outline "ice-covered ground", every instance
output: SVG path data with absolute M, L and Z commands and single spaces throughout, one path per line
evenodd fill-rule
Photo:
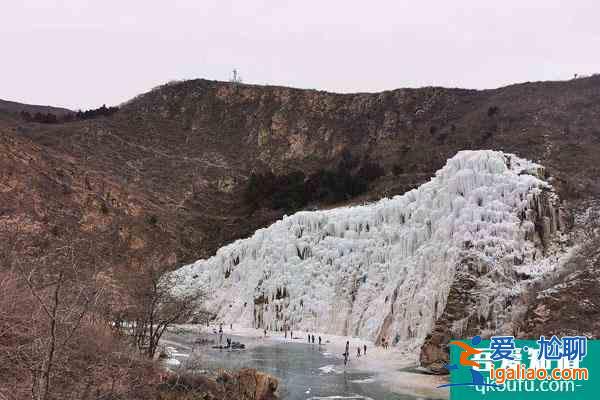
M 414 373 L 409 370 L 416 365 L 410 355 L 397 348 L 384 349 L 365 339 L 314 332 L 309 332 L 316 337 L 315 345 L 309 344 L 307 338 L 308 332 L 294 332 L 294 339 L 290 338 L 289 331 L 287 338 L 283 332 L 272 332 L 268 331 L 266 337 L 263 330 L 239 326 L 234 324 L 232 330 L 229 325 L 223 327 L 223 338 L 234 337 L 246 344 L 247 348 L 252 348 L 258 346 L 266 346 L 277 343 L 297 343 L 324 349 L 323 354 L 330 360 L 317 367 L 321 374 L 341 374 L 345 372 L 367 371 L 374 376 L 368 380 L 376 381 L 396 393 L 402 393 L 417 397 L 442 399 L 448 397 L 448 389 L 437 389 L 437 386 L 448 382 L 447 377 Z M 208 327 L 197 325 L 178 325 L 178 329 L 195 334 L 212 336 L 214 340 L 218 341 L 218 325 L 212 325 Z M 344 368 L 342 355 L 347 341 L 350 341 L 350 363 Z M 356 357 L 356 348 L 360 345 L 362 353 L 363 345 L 367 345 L 367 356 Z M 322 338 L 322 347 L 318 347 L 318 336 Z M 171 340 L 164 344 L 174 344 Z M 169 336 L 173 340 L 177 336 Z M 370 383 L 366 381 L 354 383 Z M 244 340 L 243 338 L 259 340 Z
M 384 336 L 401 351 L 415 353 L 444 309 L 457 264 L 465 256 L 477 257 L 507 277 L 518 262 L 520 271 L 534 275 L 548 271 L 544 258 L 532 239 L 536 234 L 534 222 L 540 209 L 552 208 L 552 204 L 541 204 L 543 191 L 551 192 L 551 186 L 543 180 L 543 167 L 507 153 L 483 151 L 460 151 L 427 183 L 403 195 L 361 206 L 339 208 L 325 211 L 299 212 L 256 232 L 249 238 L 237 241 L 220 249 L 215 256 L 181 268 L 173 274 L 181 281 L 176 290 L 204 289 L 209 295 L 207 306 L 226 327 L 232 322 L 238 327 L 277 330 L 288 328 L 298 333 L 306 331 L 323 332 L 333 344 L 335 337 L 353 336 L 372 344 Z M 556 219 L 549 219 L 548 230 L 556 229 Z

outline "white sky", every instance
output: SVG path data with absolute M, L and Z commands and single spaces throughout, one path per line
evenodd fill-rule
M 81 108 L 117 104 L 166 81 L 176 79 L 199 78 L 227 80 L 236 67 L 247 83 L 272 84 L 345 92 L 370 91 L 431 85 L 452 87 L 489 88 L 525 81 L 568 79 L 574 75 L 600 72 L 600 1 L 594 0 L 395 0 L 383 1 L 319 0 L 244 0 L 0 0 L 0 98 L 31 103 Z

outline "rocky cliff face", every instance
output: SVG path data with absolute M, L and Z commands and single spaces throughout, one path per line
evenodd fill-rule
M 569 232 L 569 240 L 562 245 L 573 244 L 568 253 L 554 263 L 558 264 L 553 272 L 532 280 L 528 274 L 517 276 L 525 284 L 518 297 L 506 298 L 505 312 L 498 313 L 503 325 L 494 324 L 484 319 L 473 318 L 482 305 L 475 301 L 473 293 L 482 292 L 477 287 L 477 277 L 467 270 L 461 273 L 450 293 L 447 307 L 443 317 L 438 320 L 432 333 L 427 337 L 420 356 L 421 364 L 434 372 L 443 373 L 447 372 L 443 366 L 448 360 L 448 341 L 455 337 L 469 337 L 474 335 L 503 333 L 526 339 L 537 338 L 541 335 L 556 335 L 560 336 L 583 335 L 596 339 L 600 334 L 600 326 L 597 321 L 600 314 L 600 305 L 598 301 L 598 289 L 600 282 L 600 252 L 598 247 L 600 234 L 600 221 L 597 202 L 591 201 L 567 212 L 563 208 L 559 215 L 559 229 Z M 548 233 L 552 232 L 551 215 L 542 215 L 540 222 L 541 226 L 537 230 L 539 237 L 535 240 L 537 244 L 547 255 L 556 243 Z M 454 324 L 462 319 L 467 323 Z
M 593 201 L 578 210 L 575 220 L 575 226 L 581 227 L 575 239 L 577 245 L 556 274 L 530 288 L 528 295 L 527 307 L 519 327 L 519 334 L 523 337 L 537 337 L 541 335 L 557 335 L 562 336 L 585 335 L 596 339 L 600 334 L 600 245 L 600 209 L 597 202 Z
M 534 253 L 522 258 L 516 257 L 501 271 L 494 267 L 494 260 L 472 254 L 465 254 L 457 264 L 455 276 L 449 292 L 446 306 L 442 314 L 436 321 L 431 332 L 426 337 L 419 356 L 420 364 L 436 373 L 448 373 L 444 366 L 449 360 L 449 352 L 448 343 L 452 340 L 479 335 L 483 337 L 502 334 L 528 338 L 535 337 L 531 329 L 522 326 L 522 321 L 530 321 L 530 316 L 524 316 L 524 309 L 531 307 L 529 295 L 543 282 L 561 270 L 560 259 L 570 259 L 565 250 L 573 246 L 572 223 L 572 216 L 568 210 L 560 206 L 558 198 L 551 191 L 545 190 L 534 196 L 529 209 L 519 217 L 524 217 L 533 224 L 533 228 L 525 236 L 535 247 Z M 544 173 L 542 169 L 538 173 L 543 178 Z

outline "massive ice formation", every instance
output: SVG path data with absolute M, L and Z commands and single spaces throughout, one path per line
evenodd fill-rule
M 397 344 L 413 348 L 420 345 L 444 310 L 457 265 L 466 256 L 477 257 L 485 262 L 489 270 L 510 278 L 517 267 L 529 266 L 529 274 L 545 255 L 540 241 L 558 229 L 559 219 L 551 186 L 544 179 L 543 167 L 510 154 L 493 151 L 460 151 L 427 183 L 403 195 L 366 205 L 321 211 L 304 211 L 285 217 L 267 228 L 256 231 L 252 237 L 237 241 L 220 249 L 214 257 L 181 268 L 174 273 L 183 280 L 179 290 L 192 286 L 203 287 L 210 296 L 208 306 L 222 322 L 260 328 L 305 330 L 363 337 L 375 340 L 383 334 Z

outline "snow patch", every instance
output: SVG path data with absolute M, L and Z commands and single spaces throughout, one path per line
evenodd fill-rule
M 350 382 L 355 383 L 371 383 L 375 382 L 375 379 L 373 378 L 366 378 L 362 379 L 350 380 Z
M 322 373 L 327 374 L 331 373 L 335 371 L 335 366 L 333 365 L 327 365 L 325 366 L 319 368 L 319 369 Z
M 178 360 L 174 358 L 170 358 L 166 360 L 165 359 L 165 364 L 171 367 L 179 367 L 181 364 L 182 363 Z

